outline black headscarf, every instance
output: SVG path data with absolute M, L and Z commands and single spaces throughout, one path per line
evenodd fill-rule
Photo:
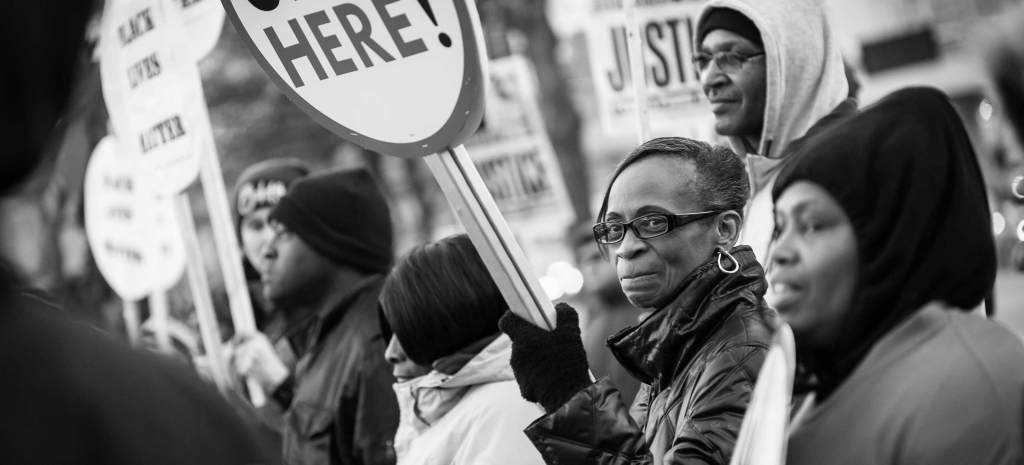
M 994 285 L 996 262 L 986 190 L 974 151 L 959 117 L 943 93 L 931 88 L 908 88 L 894 93 L 856 115 L 806 140 L 790 154 L 789 164 L 782 169 L 771 192 L 775 201 L 790 184 L 804 179 L 822 187 L 836 199 L 852 222 L 857 242 L 859 269 L 851 310 L 844 316 L 842 335 L 827 349 L 798 349 L 798 358 L 819 378 L 818 395 L 827 396 L 852 371 L 878 339 L 930 301 L 942 301 L 959 309 L 970 309 L 978 305 Z

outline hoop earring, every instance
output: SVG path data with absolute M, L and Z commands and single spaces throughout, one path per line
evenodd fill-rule
M 717 265 L 721 271 L 728 274 L 732 274 L 738 272 L 740 268 L 740 264 L 738 262 L 730 253 L 723 248 L 718 249 Z M 722 260 L 723 256 L 728 257 L 732 261 L 734 265 L 732 269 L 728 269 L 723 266 Z

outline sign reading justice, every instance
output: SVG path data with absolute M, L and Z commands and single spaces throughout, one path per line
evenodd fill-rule
M 483 84 L 481 80 L 476 20 L 463 1 L 417 0 L 346 0 L 327 2 L 304 0 L 222 0 L 229 16 L 265 70 L 296 104 L 320 123 L 343 138 L 384 154 L 408 157 L 425 156 L 458 145 L 477 128 L 481 115 Z

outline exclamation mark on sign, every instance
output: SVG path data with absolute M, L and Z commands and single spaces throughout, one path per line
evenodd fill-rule
M 418 2 L 434 25 L 437 26 L 437 21 L 431 7 L 429 0 L 418 0 Z M 438 36 L 439 40 L 442 45 L 446 47 L 450 47 L 452 43 L 451 38 L 447 34 L 442 32 Z

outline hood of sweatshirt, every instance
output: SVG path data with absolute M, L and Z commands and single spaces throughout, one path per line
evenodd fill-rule
M 711 10 L 717 8 L 732 9 L 748 17 L 760 31 L 764 46 L 766 69 L 766 98 L 761 141 L 754 154 L 740 137 L 728 137 L 732 150 L 741 155 L 758 155 L 772 159 L 781 157 L 784 149 L 791 141 L 804 135 L 808 129 L 838 106 L 848 95 L 848 85 L 837 37 L 828 24 L 824 3 L 820 0 L 709 0 L 700 12 L 695 30 L 699 30 Z

